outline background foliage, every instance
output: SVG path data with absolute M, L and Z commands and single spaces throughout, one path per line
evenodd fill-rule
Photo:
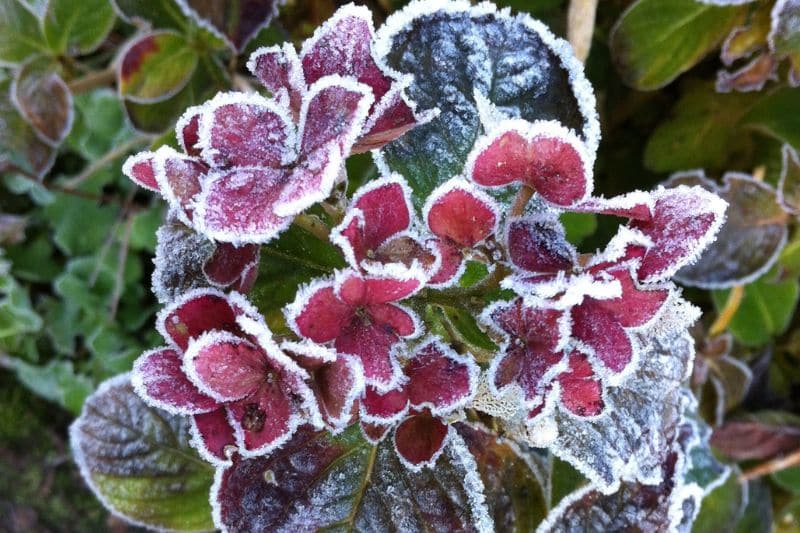
M 172 0 L 82 0 L 0 0 L 0 368 L 0 524 L 14 531 L 69 531 L 126 528 L 103 511 L 84 487 L 69 458 L 65 429 L 99 381 L 128 370 L 136 355 L 160 342 L 151 325 L 158 304 L 148 290 L 157 229 L 164 215 L 164 205 L 126 180 L 119 171 L 124 157 L 142 148 L 175 142 L 170 130 L 184 108 L 203 101 L 219 90 L 251 88 L 244 64 L 254 47 L 308 37 L 341 3 L 333 0 L 288 1 L 276 19 L 245 43 L 242 19 L 225 19 L 222 33 L 177 8 Z M 768 42 L 770 0 L 738 6 L 713 6 L 690 0 L 604 0 L 599 7 L 587 72 L 597 92 L 603 133 L 596 170 L 597 191 L 608 196 L 636 189 L 650 189 L 676 171 L 703 167 L 708 177 L 719 182 L 725 171 L 745 172 L 776 187 L 784 167 L 783 144 L 800 149 L 800 90 L 789 86 L 800 51 L 797 38 Z M 739 216 L 758 237 L 772 225 L 789 236 L 773 246 L 780 259 L 766 272 L 724 291 L 686 288 L 685 295 L 705 311 L 696 331 L 698 357 L 692 383 L 701 400 L 704 417 L 716 429 L 711 440 L 721 457 L 737 464 L 749 482 L 732 479 L 704 502 L 695 530 L 800 530 L 800 466 L 776 467 L 774 460 L 800 449 L 800 319 L 797 314 L 800 244 L 794 215 L 744 217 L 753 207 L 748 199 L 733 206 L 729 217 Z M 289 288 L 317 274 L 313 264 L 281 262 L 275 258 L 302 255 L 302 240 L 289 234 L 265 249 L 261 275 Z M 559 35 L 566 33 L 566 0 L 508 0 L 500 3 L 542 19 Z M 603 246 L 610 233 L 605 220 L 572 215 L 567 222 L 570 238 L 588 248 Z M 349 160 L 350 183 L 357 185 L 375 172 L 368 154 Z M 404 4 L 402 0 L 365 1 L 380 20 Z M 253 298 L 284 304 L 294 292 L 257 291 Z M 733 81 L 717 71 L 745 68 Z M 480 335 L 468 326 L 458 328 L 464 336 Z M 747 242 L 731 249 L 749 253 Z M 220 2 L 207 1 L 208 14 Z M 458 323 L 456 308 L 447 320 Z M 764 201 L 774 208 L 774 195 Z

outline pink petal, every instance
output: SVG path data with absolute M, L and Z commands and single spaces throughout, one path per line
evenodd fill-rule
M 129 157 L 124 164 L 122 168 L 123 173 L 136 184 L 146 189 L 156 192 L 160 192 L 160 188 L 156 178 L 156 173 L 154 164 L 155 154 L 152 152 L 141 152 L 137 154 Z
M 230 410 L 237 433 L 241 446 L 252 455 L 264 453 L 289 439 L 299 423 L 299 408 L 288 387 L 282 380 L 278 379 L 271 383 L 264 383 L 254 395 L 230 405 Z
M 253 53 L 248 63 L 248 68 L 275 97 L 280 98 L 282 91 L 286 93 L 290 107 L 295 113 L 299 112 L 306 84 L 299 59 L 293 45 L 285 42 L 282 47 L 276 46 L 260 49 Z
M 367 309 L 369 316 L 374 323 L 380 326 L 391 328 L 397 335 L 405 337 L 412 336 L 417 333 L 417 319 L 411 312 L 396 305 L 392 304 L 379 304 L 369 306 Z
M 350 212 L 340 224 L 331 231 L 331 241 L 339 246 L 349 264 L 354 268 L 360 268 L 360 264 L 367 256 L 367 247 L 364 241 L 364 227 L 363 218 L 360 212 Z
M 389 425 L 371 424 L 361 421 L 360 425 L 362 433 L 367 441 L 374 445 L 382 441 L 388 433 L 391 428 Z
M 353 310 L 350 305 L 342 301 L 335 295 L 332 287 L 328 285 L 321 285 L 310 289 L 307 294 L 300 294 L 287 313 L 289 321 L 294 324 L 295 331 L 301 336 L 318 343 L 324 343 L 333 340 L 341 335 L 343 330 L 350 322 L 353 316 Z
M 282 184 L 282 188 L 274 208 L 275 214 L 283 217 L 294 216 L 316 203 L 325 200 L 331 192 L 344 162 L 344 158 L 339 147 L 332 143 L 303 155 L 302 159 L 291 170 L 287 178 Z
M 413 467 L 432 466 L 445 444 L 448 433 L 449 427 L 438 419 L 427 413 L 422 413 L 408 417 L 396 428 L 394 438 L 396 450 L 401 458 Z
M 401 300 L 410 296 L 422 287 L 422 282 L 419 278 L 397 279 L 389 277 L 362 277 L 353 273 L 345 273 L 338 287 L 338 293 L 342 300 L 353 306 L 382 304 Z
M 220 402 L 226 402 L 238 400 L 252 393 L 264 380 L 269 371 L 264 352 L 258 347 L 245 340 L 230 334 L 211 332 L 192 342 L 184 357 L 185 368 L 193 382 L 204 392 Z
M 200 118 L 202 114 L 202 106 L 195 106 L 187 109 L 179 119 L 176 125 L 176 132 L 177 140 L 184 152 L 191 156 L 195 157 L 199 156 L 201 151 L 198 145 L 199 141 L 199 136 Z
M 370 183 L 358 190 L 351 203 L 352 207 L 357 208 L 361 211 L 363 218 L 363 244 L 366 250 L 374 252 L 391 237 L 409 229 L 411 222 L 411 207 L 408 187 L 403 179 L 396 174 L 389 178 Z
M 158 316 L 157 326 L 162 335 L 184 351 L 188 348 L 189 341 L 208 331 L 216 330 L 238 332 L 239 328 L 236 323 L 236 313 L 224 295 L 218 292 L 199 289 L 185 294 L 183 297 L 164 309 Z
M 364 129 L 366 131 L 353 147 L 352 153 L 360 153 L 381 148 L 386 144 L 401 136 L 418 124 L 413 110 L 402 96 L 403 88 L 398 82 L 375 106 L 369 119 Z
M 353 77 L 369 86 L 377 99 L 389 90 L 392 81 L 385 76 L 372 57 L 373 30 L 371 13 L 368 9 L 350 5 L 340 9 L 322 26 L 316 31 L 313 37 L 306 42 L 301 53 L 302 63 L 307 82 L 311 84 L 323 77 L 336 74 L 346 77 Z
M 337 146 L 342 156 L 348 153 L 360 131 L 374 97 L 367 86 L 356 83 L 349 79 L 332 76 L 321 80 L 311 86 L 301 112 L 300 142 L 300 151 L 303 157 L 321 148 L 331 145 Z
M 398 341 L 398 336 L 392 331 L 388 331 L 381 325 L 363 321 L 360 317 L 355 317 L 336 339 L 334 346 L 338 352 L 354 355 L 361 359 L 367 383 L 383 389 L 391 386 L 399 376 L 399 369 L 396 361 L 390 350 Z
M 593 213 L 623 217 L 640 220 L 648 220 L 652 217 L 653 199 L 649 193 L 639 191 L 635 191 L 627 194 L 608 199 L 604 198 L 590 198 L 579 204 L 570 208 L 571 211 Z
M 554 309 L 536 308 L 525 305 L 521 298 L 506 304 L 500 304 L 491 311 L 489 318 L 500 330 L 508 334 L 512 339 L 517 338 L 538 347 L 545 351 L 557 351 L 562 335 L 560 323 L 563 318 L 563 312 Z
M 526 402 L 530 404 L 538 403 L 542 399 L 548 385 L 555 376 L 564 358 L 563 352 L 550 351 L 531 345 L 522 346 L 510 345 L 499 358 L 492 370 L 493 374 L 493 384 L 499 391 L 511 385 L 517 385 L 522 391 Z
M 479 369 L 471 358 L 459 356 L 451 349 L 440 342 L 434 341 L 426 344 L 416 352 L 403 371 L 409 379 L 406 387 L 411 405 L 416 408 L 428 407 L 434 414 L 441 415 L 451 412 L 472 396 L 475 390 Z
M 191 211 L 193 201 L 201 189 L 201 183 L 208 171 L 208 167 L 200 161 L 177 152 L 167 147 L 162 147 L 156 153 L 156 177 L 163 195 L 174 206 L 187 213 Z
M 362 369 L 360 364 L 354 359 L 344 355 L 340 356 L 334 361 L 321 366 L 312 373 L 313 389 L 325 421 L 336 428 L 346 426 L 354 414 L 355 402 L 363 387 Z
M 459 179 L 455 179 L 447 182 L 434 191 L 424 210 L 427 224 L 433 233 L 439 237 L 446 237 L 463 247 L 471 248 L 495 232 L 498 219 L 498 208 L 492 199 L 487 195 L 477 190 L 470 184 Z
M 217 409 L 217 401 L 200 392 L 197 388 L 186 376 L 182 368 L 182 356 L 174 350 L 169 348 L 159 348 L 142 354 L 136 362 L 134 366 L 132 381 L 138 394 L 147 400 L 150 404 L 171 412 L 178 412 L 182 414 L 196 414 L 211 411 Z
M 606 269 L 605 272 L 613 276 L 619 281 L 622 288 L 622 297 L 613 299 L 598 301 L 598 304 L 613 314 L 615 320 L 625 327 L 636 327 L 644 325 L 657 315 L 669 297 L 669 289 L 652 288 L 648 287 L 641 289 L 633 278 L 626 264 L 620 268 L 612 269 Z
M 619 373 L 632 361 L 633 349 L 630 338 L 625 330 L 616 319 L 614 314 L 605 309 L 598 301 L 588 298 L 581 304 L 572 309 L 572 332 L 573 336 L 594 350 L 596 355 L 610 371 Z
M 383 393 L 378 391 L 372 387 L 367 386 L 361 401 L 361 418 L 369 423 L 378 424 L 384 424 L 388 425 L 397 420 L 399 416 L 406 413 L 409 405 L 408 398 L 408 394 L 405 388 L 396 388 Z
M 498 133 L 491 134 L 478 142 L 468 165 L 473 180 L 484 186 L 501 186 L 516 182 L 521 182 L 533 188 L 547 201 L 559 206 L 569 206 L 585 198 L 591 191 L 591 173 L 583 145 L 575 136 L 556 123 L 540 123 L 532 124 L 521 121 L 511 121 L 508 126 L 501 128 Z
M 192 442 L 195 447 L 199 447 L 201 452 L 206 458 L 224 462 L 229 460 L 225 449 L 235 445 L 234 429 L 231 426 L 228 420 L 227 411 L 225 408 L 220 408 L 208 413 L 194 415 L 193 420 L 194 428 L 199 438 Z
M 254 94 L 234 93 L 221 93 L 208 104 L 208 108 L 201 119 L 200 134 L 204 157 L 215 167 L 279 167 L 293 157 L 294 140 L 294 124 L 289 114 L 274 102 Z
M 680 186 L 675 188 L 658 190 L 654 195 L 656 201 L 652 219 L 648 221 L 633 221 L 632 226 L 640 230 L 653 241 L 653 245 L 646 252 L 639 267 L 638 274 L 640 280 L 646 283 L 655 282 L 669 278 L 681 267 L 692 262 L 713 239 L 724 220 L 724 214 L 727 204 L 716 195 L 698 186 L 690 187 Z
M 578 352 L 574 352 L 570 357 L 569 364 L 569 370 L 558 377 L 561 390 L 561 403 L 570 411 L 579 416 L 595 416 L 602 412 L 605 406 L 602 396 L 602 384 L 596 377 L 587 358 Z
M 577 253 L 574 247 L 567 241 L 562 227 L 556 220 L 553 224 L 546 220 L 538 220 L 531 218 L 516 218 L 507 223 L 507 247 L 510 259 L 515 266 L 530 272 L 543 273 L 555 273 L 563 270 L 570 271 L 577 262 Z
M 212 255 L 203 266 L 203 271 L 207 277 L 213 284 L 224 287 L 232 285 L 243 276 L 252 265 L 258 265 L 260 254 L 260 246 L 251 244 L 239 246 L 228 243 L 218 243 Z
M 236 169 L 214 176 L 205 184 L 204 191 L 200 198 L 196 217 L 203 233 L 212 238 L 220 241 L 245 242 L 266 242 L 274 237 L 289 225 L 291 219 L 275 215 L 274 204 L 282 190 L 282 186 L 287 176 L 285 171 L 277 169 L 252 169 Z
M 439 252 L 441 259 L 440 267 L 429 280 L 429 285 L 435 286 L 446 285 L 456 280 L 457 276 L 461 270 L 464 259 L 463 251 L 451 241 L 444 239 L 435 239 L 433 241 Z

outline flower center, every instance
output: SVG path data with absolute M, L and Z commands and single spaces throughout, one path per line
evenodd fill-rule
M 259 432 L 263 429 L 265 423 L 266 415 L 265 411 L 259 407 L 257 403 L 250 403 L 245 406 L 245 411 L 241 423 L 243 428 L 248 431 Z

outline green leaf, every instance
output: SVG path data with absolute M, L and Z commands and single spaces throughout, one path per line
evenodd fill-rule
M 114 147 L 118 146 L 133 135 L 133 131 L 127 123 L 124 109 L 116 93 L 108 89 L 101 89 L 81 94 L 75 96 L 75 118 L 72 130 L 66 140 L 67 145 L 88 160 L 92 161 L 101 157 Z
M 692 533 L 716 533 L 720 531 L 732 531 L 742 515 L 747 501 L 747 494 L 746 489 L 738 480 L 738 470 L 731 473 L 725 483 L 713 490 L 703 499 L 699 513 L 692 529 Z
M 471 352 L 478 362 L 489 362 L 497 355 L 498 347 L 477 324 L 473 313 L 461 307 L 454 305 L 437 305 L 442 311 L 439 316 L 449 335 L 451 343 L 459 344 Z
M 133 216 L 130 239 L 130 248 L 134 250 L 148 252 L 152 254 L 155 250 L 156 244 L 156 232 L 161 224 L 164 216 L 163 209 L 158 206 L 140 212 Z
M 23 2 L 19 0 L 0 0 L 0 65 L 15 64 L 21 63 L 31 56 L 42 53 L 46 50 L 38 18 L 34 12 Z
M 128 375 L 121 375 L 104 383 L 87 400 L 80 416 L 70 428 L 70 440 L 76 461 L 86 482 L 99 499 L 111 510 L 133 523 L 159 529 L 182 531 L 201 531 L 214 529 L 208 496 L 213 480 L 214 469 L 202 460 L 190 446 L 190 423 L 187 417 L 172 415 L 148 406 L 133 391 Z
M 120 14 L 122 19 L 132 24 L 154 28 L 170 28 L 184 30 L 188 24 L 187 17 L 173 0 L 110 0 L 116 7 L 116 12 Z
M 384 148 L 381 153 L 386 164 L 407 178 L 412 187 L 414 203 L 419 208 L 435 187 L 452 177 L 463 173 L 465 161 L 477 138 L 483 131 L 474 95 L 478 91 L 505 113 L 529 120 L 556 120 L 578 132 L 591 145 L 596 144 L 597 124 L 588 114 L 593 113 L 594 102 L 592 97 L 576 89 L 569 81 L 581 82 L 584 74 L 579 70 L 569 71 L 540 34 L 522 18 L 511 17 L 507 12 L 481 15 L 465 10 L 454 9 L 450 11 L 419 13 L 381 38 L 387 39 L 384 60 L 389 67 L 403 74 L 413 75 L 413 81 L 407 92 L 421 110 L 439 108 L 440 114 L 427 124 L 415 128 Z
M 800 117 L 796 110 L 800 108 L 800 88 L 782 88 L 764 96 L 753 105 L 742 119 L 742 125 L 756 130 L 762 133 L 792 145 L 796 149 L 800 149 Z
M 53 257 L 54 251 L 52 244 L 45 235 L 34 236 L 21 243 L 7 248 L 8 258 L 12 261 L 14 275 L 22 279 L 39 283 L 52 281 L 61 271 L 61 267 L 55 257 Z
M 166 100 L 180 92 L 188 83 L 197 66 L 199 58 L 197 52 L 190 47 L 183 36 L 172 31 L 160 31 L 144 35 L 133 41 L 123 53 L 117 73 L 117 79 L 120 95 L 131 102 L 140 103 L 154 103 Z
M 795 495 L 800 495 L 800 467 L 796 466 L 795 467 L 787 468 L 774 473 L 771 476 L 773 481 L 789 492 Z
M 16 358 L 14 365 L 19 380 L 32 391 L 43 398 L 57 403 L 67 409 L 74 414 L 78 414 L 85 400 L 94 389 L 94 384 L 87 376 L 75 373 L 72 361 L 52 361 L 44 366 L 32 365 Z
M 61 193 L 56 195 L 56 201 L 44 208 L 44 213 L 51 225 L 55 230 L 53 237 L 55 243 L 67 256 L 75 256 L 92 253 L 99 249 L 113 230 L 117 215 L 115 207 L 99 205 L 91 200 L 76 196 Z
M 778 282 L 772 281 L 774 277 L 768 274 L 745 287 L 743 299 L 729 326 L 731 332 L 738 341 L 747 346 L 759 346 L 767 343 L 771 338 L 784 332 L 789 325 L 797 303 L 799 293 L 798 282 L 792 279 Z M 712 295 L 715 306 L 718 311 L 723 308 L 728 297 L 729 291 L 713 291 Z
M 33 310 L 27 290 L 14 279 L 10 272 L 11 264 L 0 255 L 0 346 L 13 346 L 25 335 L 39 331 L 42 326 L 42 318 Z
M 474 459 L 460 438 L 454 437 L 434 467 L 413 472 L 401 464 L 389 440 L 375 447 L 364 441 L 357 424 L 336 435 L 302 428 L 291 441 L 269 456 L 247 460 L 238 459 L 222 472 L 212 497 L 219 507 L 221 522 L 231 531 L 249 531 L 255 523 L 264 531 L 279 531 L 285 528 L 306 531 L 330 530 L 339 531 L 463 531 L 484 530 L 491 527 Z
M 0 81 L 0 173 L 4 170 L 6 163 L 17 167 L 23 171 L 40 178 L 46 174 L 52 166 L 55 158 L 55 150 L 47 143 L 41 139 L 13 104 L 9 94 L 11 84 L 9 80 Z M 0 29 L 0 34 L 4 30 Z
M 569 242 L 575 245 L 579 245 L 586 238 L 594 234 L 597 229 L 598 224 L 596 215 L 591 213 L 575 213 L 565 212 L 560 215 L 559 219 L 563 226 L 566 232 L 566 237 Z
M 49 0 L 43 18 L 43 25 L 44 35 L 51 49 L 55 54 L 84 55 L 92 52 L 103 42 L 113 26 L 116 16 L 109 0 L 82 0 L 78 2 L 71 0 Z
M 742 11 L 742 6 L 720 7 L 692 0 L 638 0 L 625 11 L 612 30 L 610 44 L 613 59 L 616 67 L 625 83 L 639 90 L 654 90 L 666 85 L 700 61 L 707 53 L 716 48 L 733 27 Z
M 73 106 L 72 95 L 69 89 L 58 73 L 58 65 L 49 60 L 29 61 L 16 72 L 13 88 L 14 92 L 14 101 L 20 113 L 42 138 L 47 143 L 55 146 L 61 143 L 69 132 L 72 125 L 73 115 Z
M 767 484 L 759 480 L 748 482 L 748 496 L 747 503 L 742 517 L 734 530 L 734 533 L 767 533 L 773 531 L 773 517 L 771 492 Z

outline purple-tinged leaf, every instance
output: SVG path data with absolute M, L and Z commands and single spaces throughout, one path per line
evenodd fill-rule
M 192 19 L 200 26 L 210 31 L 223 40 L 235 52 L 242 52 L 250 40 L 261 30 L 267 26 L 278 13 L 278 7 L 286 0 L 175 0 L 187 17 Z
M 115 515 L 130 523 L 150 528 L 178 531 L 207 531 L 213 526 L 208 498 L 213 478 L 213 469 L 199 457 L 189 444 L 191 436 L 189 418 L 171 415 L 147 405 L 137 396 L 126 374 L 104 382 L 87 400 L 80 416 L 70 428 L 70 440 L 75 459 L 86 482 L 101 502 Z
M 30 61 L 17 71 L 12 87 L 12 99 L 19 111 L 45 142 L 54 146 L 60 144 L 69 132 L 72 126 L 73 116 L 72 94 L 66 84 L 55 70 L 53 65 L 46 61 Z
M 117 68 L 117 81 L 121 97 L 136 103 L 151 103 L 163 101 L 175 95 L 186 86 L 195 71 L 198 61 L 197 52 L 191 48 L 182 35 L 172 31 L 158 31 L 135 38 L 122 52 Z
M 552 218 L 542 217 L 540 218 L 512 218 L 506 224 L 506 241 L 509 258 L 514 266 L 532 273 L 553 273 L 563 270 L 571 270 L 577 262 L 577 251 L 566 239 L 563 226 Z
M 777 190 L 777 198 L 779 202 L 786 211 L 794 215 L 800 215 L 800 157 L 795 149 L 788 144 L 782 147 L 782 166 L 779 184 Z
M 800 21 L 800 3 L 796 0 L 779 0 L 774 4 L 771 14 L 771 27 L 768 40 L 771 51 L 779 58 L 788 57 L 790 63 L 789 82 L 794 87 L 800 85 L 800 33 L 797 29 Z
M 768 460 L 795 450 L 800 444 L 800 421 L 790 416 L 784 416 L 780 413 L 768 413 L 757 413 L 740 420 L 732 420 L 715 429 L 711 438 L 711 444 L 719 452 L 725 456 L 737 461 L 752 460 Z
M 43 140 L 40 135 L 17 109 L 9 98 L 1 98 L 0 103 L 0 122 L 3 126 L 0 130 L 0 171 L 5 171 L 16 167 L 40 178 L 44 176 L 52 166 L 56 155 L 56 150 L 48 143 Z M 11 82 L 8 80 L 0 81 L 0 94 L 9 94 Z
M 703 288 L 726 288 L 755 280 L 769 270 L 777 259 L 786 242 L 788 216 L 778 202 L 775 190 L 770 186 L 744 174 L 728 172 L 723 178 L 724 187 L 717 187 L 700 172 L 673 175 L 667 186 L 682 184 L 699 185 L 716 193 L 728 203 L 725 223 L 720 228 L 716 241 L 709 244 L 696 262 L 681 269 L 675 276 L 680 283 Z
M 724 93 L 730 92 L 733 90 L 741 92 L 760 91 L 769 80 L 778 81 L 778 65 L 773 56 L 766 54 L 761 54 L 742 67 L 732 72 L 722 70 L 718 71 L 715 87 L 717 92 Z

